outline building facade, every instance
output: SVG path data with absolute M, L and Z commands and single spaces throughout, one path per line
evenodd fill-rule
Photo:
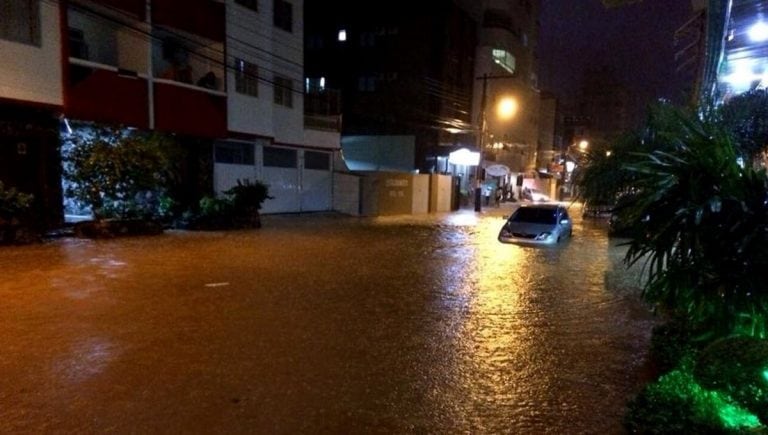
M 340 89 L 344 117 L 342 143 L 349 143 L 349 151 L 344 147 L 345 158 L 353 169 L 379 168 L 389 170 L 431 172 L 445 172 L 440 159 L 459 146 L 472 144 L 471 94 L 472 95 L 477 18 L 471 1 L 433 0 L 418 2 L 395 1 L 307 0 L 306 5 L 306 74 L 312 82 Z M 357 150 L 364 150 L 367 138 L 370 143 L 369 149 L 401 150 L 398 159 L 385 155 L 378 162 L 374 156 L 357 155 Z M 381 144 L 388 138 L 395 140 L 390 147 Z
M 304 106 L 305 99 L 324 96 L 305 90 L 303 68 L 303 5 L 301 0 L 187 0 L 137 0 L 67 1 L 11 0 L 0 30 L 0 50 L 10 55 L 0 68 L 1 121 L 7 124 L 15 122 L 7 113 L 24 113 L 40 131 L 55 131 L 60 120 L 69 125 L 92 122 L 172 133 L 184 147 L 183 175 L 187 178 L 185 195 L 190 202 L 207 192 L 223 192 L 241 179 L 259 179 L 270 185 L 270 194 L 276 198 L 264 204 L 265 213 L 331 210 L 334 153 L 339 152 L 339 115 L 327 106 L 318 116 Z M 33 140 L 2 132 L 2 154 L 16 154 L 0 168 L 0 180 L 35 194 L 50 210 L 61 210 L 60 158 L 57 139 L 50 137 L 38 152 Z M 34 181 L 13 174 L 14 160 L 34 158 Z M 61 212 L 51 211 L 50 221 L 61 221 Z M 307 122 L 320 116 L 326 123 Z M 24 141 L 25 147 L 13 146 Z
M 490 179 L 496 185 L 508 185 L 519 176 L 535 177 L 538 151 L 541 145 L 539 137 L 540 93 L 538 86 L 538 63 L 537 50 L 539 26 L 539 0 L 510 1 L 506 0 L 485 0 L 483 5 L 476 57 L 473 114 L 479 125 L 486 123 L 485 136 L 482 141 L 483 145 L 484 167 L 492 165 L 503 165 L 510 171 L 507 175 Z M 497 110 L 500 103 L 505 100 L 515 102 L 515 113 L 509 118 L 497 116 Z

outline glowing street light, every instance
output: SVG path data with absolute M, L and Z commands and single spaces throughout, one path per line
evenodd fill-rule
M 753 25 L 749 28 L 748 33 L 749 37 L 752 42 L 762 42 L 768 40 L 768 24 L 762 21 L 758 21 Z
M 608 150 L 605 155 L 607 156 L 605 157 L 610 157 L 612 155 L 612 151 Z
M 515 116 L 518 110 L 518 103 L 514 98 L 510 97 L 503 97 L 499 102 L 496 109 L 498 118 L 504 121 L 508 120 Z
M 581 140 L 578 145 L 578 147 L 581 152 L 585 152 L 589 146 L 589 142 L 586 140 Z

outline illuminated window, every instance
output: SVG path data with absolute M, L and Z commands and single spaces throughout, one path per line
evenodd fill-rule
M 341 29 L 338 33 L 338 41 L 343 42 L 345 42 L 347 39 L 347 32 L 345 29 Z
M 506 70 L 510 73 L 514 73 L 516 64 L 515 63 L 515 57 L 510 53 L 504 50 L 498 49 L 493 49 L 492 54 L 494 62 Z
M 290 78 L 277 75 L 275 74 L 273 83 L 274 85 L 274 103 L 280 105 L 290 108 L 292 108 L 293 84 Z
M 305 90 L 307 93 L 314 92 L 321 92 L 325 90 L 325 77 L 318 78 L 305 78 Z
M 40 23 L 39 0 L 5 0 L 0 2 L 0 39 L 4 39 L 16 42 L 33 45 L 40 45 L 41 41 L 40 28 Z
M 256 97 L 258 96 L 258 69 L 257 65 L 248 62 L 241 59 L 235 58 L 235 90 L 239 93 Z

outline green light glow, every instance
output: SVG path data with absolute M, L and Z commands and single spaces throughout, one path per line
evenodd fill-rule
M 759 419 L 755 415 L 744 409 L 732 404 L 728 403 L 723 399 L 714 398 L 719 410 L 719 416 L 726 428 L 757 428 L 761 426 Z M 713 395 L 718 395 L 717 393 L 713 393 Z
M 762 373 L 763 378 L 767 381 L 768 381 L 768 369 L 765 369 Z
M 751 429 L 763 427 L 758 417 L 742 407 L 729 395 L 721 392 L 704 389 L 696 382 L 692 374 L 686 370 L 675 370 L 661 377 L 654 387 L 657 392 L 668 397 L 677 397 L 681 400 L 689 402 L 694 408 L 699 420 L 704 421 L 714 421 L 719 420 L 723 427 L 727 429 Z M 768 368 L 763 373 L 768 378 Z

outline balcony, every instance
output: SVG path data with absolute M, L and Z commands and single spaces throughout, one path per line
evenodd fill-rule
M 65 93 L 65 102 L 67 115 L 74 118 L 114 124 L 121 124 L 144 128 L 149 127 L 147 74 L 148 66 L 149 42 L 137 30 L 143 25 L 137 17 L 131 17 L 113 8 L 100 6 L 85 2 L 71 5 L 67 12 L 69 31 L 69 51 L 70 55 Z M 123 6 L 130 7 L 130 2 L 125 1 Z
M 304 127 L 310 129 L 337 132 L 341 131 L 340 93 L 337 90 L 324 89 L 320 90 L 310 90 L 305 93 L 304 100 Z
M 164 30 L 154 30 L 153 35 L 152 57 L 153 75 L 158 81 L 169 81 L 198 87 L 210 90 L 222 92 L 226 91 L 223 43 L 213 41 L 192 35 L 179 32 L 171 32 Z
M 154 83 L 154 97 L 155 129 L 182 134 L 213 138 L 225 137 L 227 133 L 227 103 L 226 94 L 221 92 L 202 89 L 194 86 L 159 80 Z
M 120 124 L 143 128 L 147 128 L 149 124 L 148 111 L 148 94 L 147 81 L 136 76 L 124 75 L 116 68 L 70 64 L 69 75 L 70 80 L 67 87 L 66 112 L 71 118 L 114 124 Z

